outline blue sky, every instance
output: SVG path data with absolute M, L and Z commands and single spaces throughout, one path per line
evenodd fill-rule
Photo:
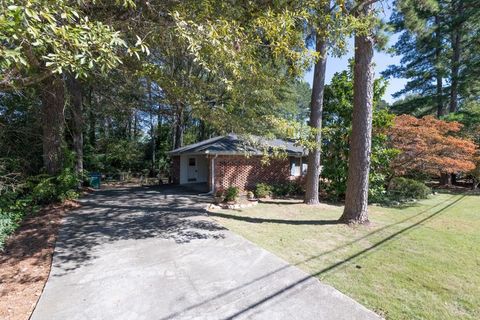
M 349 50 L 347 54 L 339 58 L 329 56 L 327 60 L 326 83 L 330 83 L 331 79 L 336 72 L 340 72 L 347 69 L 348 65 L 348 61 L 353 55 L 353 39 L 350 39 L 348 46 L 349 46 Z M 381 72 L 385 70 L 390 64 L 400 64 L 400 56 L 392 56 L 385 52 L 380 52 L 376 51 L 374 56 L 375 68 L 375 77 L 379 77 Z M 389 80 L 389 83 L 387 87 L 385 95 L 383 99 L 390 103 L 396 100 L 391 95 L 404 87 L 406 80 L 394 78 Z M 380 15 L 383 19 L 387 20 L 391 13 L 391 8 L 384 4 L 382 12 Z M 311 86 L 313 77 L 313 68 L 304 75 L 304 78 Z M 389 40 L 389 46 L 394 44 L 398 38 L 398 34 L 393 34 Z

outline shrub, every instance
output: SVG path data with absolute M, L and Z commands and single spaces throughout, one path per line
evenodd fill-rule
M 64 197 L 65 195 L 71 191 L 76 189 L 80 182 L 75 173 L 72 169 L 68 168 L 65 168 L 60 175 L 56 177 L 57 191 L 57 197 L 61 200 L 60 198 Z
M 4 159 L 0 159 L 0 251 L 2 250 L 8 236 L 14 232 L 19 226 L 22 220 L 27 216 L 37 211 L 39 205 L 76 198 L 78 195 L 75 191 L 78 181 L 73 169 L 68 167 L 57 176 L 51 176 L 47 174 L 42 174 L 28 177 L 19 170 L 15 164 L 10 161 L 4 161 Z
M 282 197 L 300 195 L 304 192 L 302 185 L 297 182 L 293 181 L 290 181 L 282 183 L 271 185 L 265 183 L 261 183 L 257 184 L 255 188 L 254 193 L 257 198 L 263 198 L 269 196 Z
M 14 192 L 8 192 L 6 193 L 1 193 L 0 196 L 0 251 L 2 250 L 6 240 L 10 234 L 14 232 L 24 217 L 33 210 L 32 202 L 30 197 L 20 198 L 20 195 Z
M 239 188 L 235 187 L 229 187 L 225 192 L 225 196 L 224 200 L 228 202 L 230 201 L 234 201 L 238 198 L 239 194 Z
M 48 204 L 53 202 L 76 198 L 79 195 L 74 191 L 78 185 L 79 181 L 72 169 L 66 168 L 68 169 L 63 170 L 61 174 L 55 177 L 44 174 L 30 177 L 27 183 L 28 188 L 31 192 L 31 196 L 33 201 L 38 204 Z
M 257 198 L 263 198 L 268 197 L 272 195 L 272 186 L 268 184 L 264 183 L 258 183 L 255 187 L 254 193 Z
M 389 184 L 388 191 L 388 196 L 393 200 L 421 199 L 426 199 L 432 190 L 423 183 L 419 181 L 414 180 L 401 177 L 398 177 L 391 180 Z
M 30 199 L 18 199 L 13 201 L 7 206 L 3 204 L 0 207 L 0 229 L 2 234 L 6 233 L 6 229 L 9 231 L 13 231 L 18 225 L 24 216 L 29 212 L 31 203 Z M 11 228 L 11 230 L 7 229 Z
M 33 186 L 32 191 L 32 198 L 35 203 L 42 204 L 47 204 L 53 202 L 57 200 L 57 189 L 55 183 L 55 177 L 46 176 L 48 177 L 43 177 L 39 180 L 37 184 Z
M 303 193 L 303 189 L 301 185 L 300 184 L 296 182 L 290 181 L 291 182 L 280 183 L 282 184 L 277 184 L 272 187 L 272 194 L 277 197 L 293 196 L 302 194 Z

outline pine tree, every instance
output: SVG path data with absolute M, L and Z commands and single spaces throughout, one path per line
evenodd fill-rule
M 344 211 L 339 221 L 349 224 L 354 223 L 368 223 L 368 203 L 369 175 L 371 159 L 372 128 L 373 106 L 373 89 L 374 83 L 373 60 L 375 38 L 373 34 L 373 29 L 361 32 L 357 32 L 355 36 L 355 52 L 353 100 L 352 131 L 350 139 L 350 149 L 348 167 L 348 176 Z M 374 8 L 373 4 L 366 2 L 359 10 L 358 15 L 368 17 L 374 15 Z
M 447 70 L 447 52 L 448 48 L 446 44 L 445 13 L 437 1 L 407 1 L 397 2 L 397 10 L 392 16 L 391 21 L 396 31 L 403 32 L 394 47 L 396 54 L 402 56 L 401 65 L 392 65 L 384 72 L 384 76 L 404 78 L 409 80 L 403 89 L 394 94 L 394 97 L 411 94 L 411 98 L 395 105 L 394 111 L 400 113 L 413 113 L 426 114 L 435 113 L 441 116 L 445 111 L 445 99 L 447 92 L 444 87 Z
M 409 113 L 417 115 L 436 114 L 438 118 L 444 116 L 448 113 L 458 111 L 461 104 L 470 99 L 478 99 L 480 81 L 474 75 L 479 73 L 480 52 L 479 47 L 480 13 L 478 9 L 480 5 L 480 0 L 429 0 L 417 1 L 405 0 L 396 2 L 397 6 L 391 19 L 391 23 L 397 32 L 403 32 L 394 47 L 395 52 L 402 56 L 401 65 L 392 65 L 384 72 L 385 76 L 404 78 L 408 79 L 406 86 L 395 94 L 395 98 L 405 95 L 407 98 L 393 105 L 393 111 L 397 113 Z

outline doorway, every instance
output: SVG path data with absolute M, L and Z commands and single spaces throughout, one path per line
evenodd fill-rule
M 195 157 L 190 157 L 192 158 L 188 158 L 188 163 L 187 176 L 188 182 L 196 182 L 198 178 L 198 175 L 197 162 Z

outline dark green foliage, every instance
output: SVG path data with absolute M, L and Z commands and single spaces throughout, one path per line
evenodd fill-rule
M 402 177 L 398 177 L 392 179 L 389 184 L 387 193 L 388 199 L 398 201 L 402 201 L 414 199 L 423 199 L 427 198 L 430 193 L 431 195 L 431 189 L 423 183 L 419 181 Z
M 285 182 L 271 185 L 266 183 L 260 183 L 255 186 L 254 194 L 256 198 L 275 197 L 281 197 L 296 196 L 304 194 L 304 189 L 300 183 L 293 181 L 287 181 Z
M 51 203 L 57 200 L 57 194 L 56 187 L 54 182 L 55 178 L 47 175 L 43 175 L 39 179 L 37 184 L 33 186 L 32 191 L 32 200 L 39 204 L 46 204 Z
M 27 174 L 38 173 L 42 166 L 42 151 L 41 130 L 41 125 L 39 109 L 39 99 L 34 94 L 33 90 L 26 90 L 21 93 L 0 93 L 0 156 L 3 161 L 7 161 L 11 164 L 15 161 L 15 168 L 10 169 Z
M 255 188 L 254 193 L 257 198 L 263 198 L 272 196 L 273 192 L 272 187 L 271 185 L 264 183 L 260 183 L 255 186 Z
M 351 129 L 353 106 L 353 85 L 351 69 L 340 73 L 336 73 L 332 79 L 331 84 L 326 86 L 324 103 L 323 120 L 322 159 L 321 188 L 331 200 L 338 201 L 345 197 L 348 167 L 349 137 L 351 133 Z M 370 177 L 369 200 L 373 202 L 379 201 L 384 196 L 386 180 L 389 174 L 389 163 L 398 152 L 389 147 L 386 132 L 392 124 L 393 115 L 380 105 L 385 105 L 381 99 L 386 86 L 384 79 L 376 79 L 374 85 L 374 101 L 372 147 Z
M 85 167 L 88 171 L 92 171 L 106 173 L 116 173 L 126 171 L 140 172 L 146 165 L 144 158 L 144 153 L 147 145 L 137 141 L 133 141 L 120 137 L 116 138 L 112 138 L 99 139 L 95 148 L 89 147 L 85 148 Z
M 438 117 L 457 110 L 452 110 L 452 103 L 459 105 L 468 100 L 477 100 L 480 89 L 478 78 L 480 64 L 479 45 L 480 13 L 478 0 L 421 0 L 408 0 L 404 1 L 396 1 L 396 7 L 390 21 L 395 30 L 402 33 L 392 50 L 402 58 L 400 64 L 390 66 L 383 74 L 388 77 L 406 78 L 407 82 L 404 88 L 393 96 L 405 98 L 396 102 L 392 107 L 392 111 L 398 114 L 407 113 L 419 116 L 436 113 Z
M 31 196 L 33 201 L 38 204 L 48 204 L 53 202 L 62 201 L 69 199 L 72 199 L 78 196 L 74 191 L 78 184 L 78 180 L 72 169 L 67 168 L 63 170 L 61 174 L 55 177 L 43 174 L 29 178 L 28 184 L 31 191 Z
M 450 121 L 457 121 L 461 123 L 463 127 L 460 133 L 463 136 L 470 139 L 476 143 L 480 145 L 480 101 L 472 101 L 463 104 L 461 110 L 457 112 L 448 114 L 443 120 Z
M 271 190 L 273 196 L 276 197 L 280 197 L 297 196 L 303 194 L 304 191 L 301 184 L 298 183 L 293 181 L 290 181 L 286 182 L 272 185 Z
M 6 239 L 20 224 L 26 215 L 30 214 L 36 211 L 38 205 L 44 205 L 78 197 L 78 195 L 75 190 L 77 185 L 77 179 L 72 170 L 67 168 L 59 175 L 55 177 L 43 174 L 30 177 L 25 181 L 17 180 L 14 187 L 2 188 L 0 192 L 0 251 L 3 246 Z
M 32 201 L 30 197 L 20 198 L 18 194 L 13 192 L 1 194 L 0 201 L 0 252 L 2 249 L 5 241 L 10 234 L 14 232 L 19 225 L 25 215 L 32 211 L 33 207 L 32 205 Z
M 0 250 L 2 250 L 5 240 L 17 227 L 27 213 L 31 211 L 32 201 L 30 196 L 24 194 L 26 188 L 22 174 L 19 173 L 18 169 L 22 167 L 20 163 L 12 158 L 7 158 L 3 159 L 0 159 Z
M 237 187 L 230 187 L 226 189 L 224 196 L 224 201 L 229 202 L 234 201 L 238 198 L 239 194 L 239 188 Z

